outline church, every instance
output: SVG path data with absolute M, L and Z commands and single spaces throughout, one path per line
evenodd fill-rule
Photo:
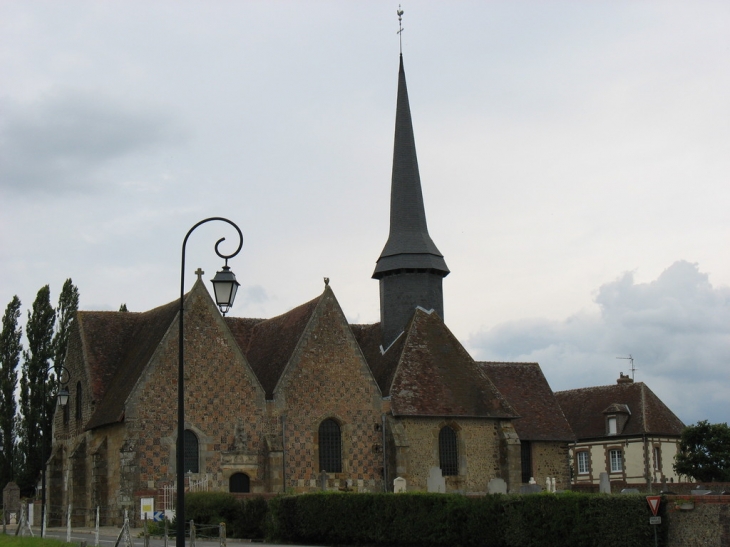
M 404 478 L 407 491 L 438 491 L 484 494 L 495 479 L 512 493 L 533 479 L 543 486 L 550 477 L 558 489 L 570 488 L 569 446 L 576 439 L 537 363 L 487 363 L 475 361 L 445 325 L 442 285 L 450 270 L 427 228 L 402 54 L 399 67 L 391 190 L 390 234 L 371 274 L 380 286 L 380 323 L 349 324 L 327 279 L 321 294 L 276 318 L 260 319 L 221 316 L 202 280 L 201 272 L 184 300 L 185 386 L 185 467 L 188 489 L 244 493 L 299 493 L 325 489 L 361 492 L 392 491 L 395 478 Z M 119 524 L 124 509 L 137 516 L 142 498 L 154 498 L 158 511 L 171 508 L 176 473 L 178 337 L 179 300 L 145 312 L 77 312 L 66 360 L 72 379 L 69 404 L 55 414 L 52 452 L 47 464 L 49 525 L 60 524 L 70 504 L 74 526 L 91 524 L 98 506 L 104 524 Z

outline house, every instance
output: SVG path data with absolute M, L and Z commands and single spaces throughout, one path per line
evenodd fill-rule
M 596 485 L 600 483 L 600 473 L 607 473 L 610 481 L 618 486 L 627 485 L 645 485 L 653 483 L 674 482 L 678 480 L 672 466 L 684 424 L 643 382 L 635 382 L 622 372 L 615 385 L 601 386 L 556 392 L 555 396 L 577 438 L 571 449 L 571 462 L 573 473 L 573 485 Z
M 405 477 L 408 490 L 427 490 L 434 473 L 443 480 L 443 490 L 451 492 L 486 492 L 490 479 L 502 478 L 513 493 L 525 482 L 521 458 L 528 453 L 533 473 L 568 480 L 567 443 L 573 439 L 537 364 L 493 366 L 475 362 L 444 323 L 442 282 L 449 273 L 444 258 L 428 234 L 402 56 L 398 79 L 389 236 L 372 276 L 380 285 L 381 322 L 371 325 L 349 325 L 328 280 L 319 296 L 277 317 L 266 319 L 222 317 L 204 286 L 202 271 L 184 299 L 185 387 L 185 468 L 187 487 L 241 493 L 302 492 L 320 490 L 392 491 L 393 478 Z M 91 523 L 98 505 L 103 523 L 119 523 L 123 509 L 137 509 L 141 498 L 155 498 L 157 510 L 170 509 L 176 474 L 178 337 L 180 304 L 177 300 L 143 313 L 79 311 L 70 336 L 66 365 L 72 375 L 69 410 L 55 415 L 52 453 L 48 463 L 49 523 L 59 525 L 65 507 L 72 505 L 74 526 Z

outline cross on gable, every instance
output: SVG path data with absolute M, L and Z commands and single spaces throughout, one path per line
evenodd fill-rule
M 198 268 L 195 272 L 195 273 L 198 277 L 198 280 L 202 280 L 202 274 L 203 276 L 205 272 L 200 268 Z

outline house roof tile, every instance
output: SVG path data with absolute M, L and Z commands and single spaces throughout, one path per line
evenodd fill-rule
M 579 440 L 592 439 L 606 436 L 606 410 L 611 408 L 628 410 L 630 414 L 619 436 L 630 436 L 646 434 L 680 436 L 684 426 L 682 422 L 643 382 L 625 382 L 612 385 L 585 388 L 556 392 L 555 396 L 574 432 Z

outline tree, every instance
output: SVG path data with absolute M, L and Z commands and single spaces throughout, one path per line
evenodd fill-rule
M 51 395 L 55 393 L 56 379 L 54 374 L 48 372 L 50 362 L 54 355 L 53 337 L 54 333 L 55 313 L 50 303 L 50 290 L 47 284 L 39 290 L 31 310 L 28 311 L 28 320 L 26 325 L 27 351 L 23 351 L 22 373 L 20 383 L 20 406 L 21 414 L 19 424 L 19 473 L 16 473 L 16 481 L 21 489 L 21 493 L 32 493 L 43 465 L 43 450 L 51 434 L 51 423 L 56 401 Z
M 15 392 L 17 385 L 17 369 L 22 349 L 21 339 L 22 329 L 18 324 L 20 313 L 21 301 L 16 295 L 7 306 L 2 321 L 2 330 L 0 334 L 0 445 L 3 449 L 0 453 L 0 490 L 4 488 L 6 484 L 14 478 L 14 468 L 13 455 L 15 448 L 15 423 L 16 407 Z
M 57 327 L 56 333 L 53 340 L 54 354 L 53 360 L 55 369 L 57 376 L 60 376 L 61 367 L 64 365 L 71 326 L 75 318 L 79 302 L 79 292 L 77 287 L 73 285 L 71 278 L 68 278 L 64 284 L 59 299 L 58 307 L 56 311 Z
M 689 476 L 700 482 L 730 482 L 730 427 L 725 423 L 711 424 L 705 420 L 685 428 L 682 433 L 679 445 L 679 451 L 675 458 L 674 469 L 677 474 Z
M 128 312 L 128 310 L 126 304 L 127 303 L 122 303 L 118 311 L 121 312 Z

